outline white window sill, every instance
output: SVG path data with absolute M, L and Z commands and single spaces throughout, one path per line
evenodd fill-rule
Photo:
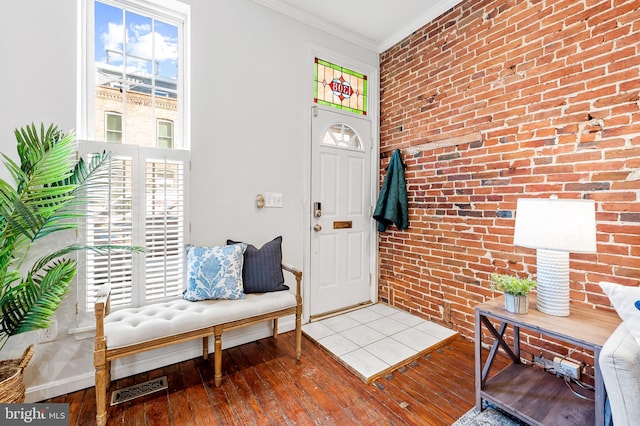
M 68 334 L 73 336 L 76 341 L 80 340 L 91 339 L 95 339 L 95 329 L 96 331 L 95 325 L 90 325 L 86 326 L 83 326 L 69 329 Z

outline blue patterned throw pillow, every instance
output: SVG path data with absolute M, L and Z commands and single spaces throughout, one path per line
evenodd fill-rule
M 244 298 L 242 275 L 243 265 L 243 256 L 247 245 L 242 243 L 233 245 L 210 247 L 186 246 L 187 264 L 187 288 L 183 294 L 183 298 L 190 301 L 196 301 L 210 299 L 240 299 Z

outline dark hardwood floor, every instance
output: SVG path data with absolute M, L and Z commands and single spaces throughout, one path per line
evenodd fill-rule
M 197 358 L 144 373 L 113 381 L 112 389 L 122 388 L 164 375 L 168 378 L 168 389 L 108 408 L 109 425 L 385 425 L 449 425 L 474 406 L 474 344 L 460 337 L 369 385 L 352 374 L 311 341 L 304 337 L 302 359 L 295 361 L 294 337 L 291 332 L 279 335 L 277 339 L 268 338 L 223 351 L 223 383 L 218 389 L 213 385 L 212 362 Z M 70 404 L 70 425 L 91 425 L 95 423 L 95 390 L 91 388 L 47 400 Z

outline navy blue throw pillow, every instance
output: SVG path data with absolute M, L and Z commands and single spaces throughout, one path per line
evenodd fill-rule
M 244 262 L 242 275 L 243 279 L 244 293 L 259 293 L 288 290 L 288 286 L 284 284 L 284 278 L 281 265 L 282 261 L 282 252 L 281 248 L 282 238 L 280 235 L 271 241 L 266 243 L 259 249 L 252 245 L 247 245 L 247 249 L 244 253 Z M 227 240 L 227 244 L 237 244 L 238 242 L 231 240 Z

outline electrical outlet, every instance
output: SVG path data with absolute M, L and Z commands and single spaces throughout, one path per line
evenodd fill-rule
M 57 336 L 57 320 L 54 318 L 48 328 L 38 330 L 38 342 L 41 343 L 50 342 L 56 340 Z
M 580 379 L 580 371 L 581 365 L 572 361 L 562 358 L 558 357 L 554 357 L 554 371 L 558 374 L 563 376 L 567 376 L 573 379 L 578 380 Z

